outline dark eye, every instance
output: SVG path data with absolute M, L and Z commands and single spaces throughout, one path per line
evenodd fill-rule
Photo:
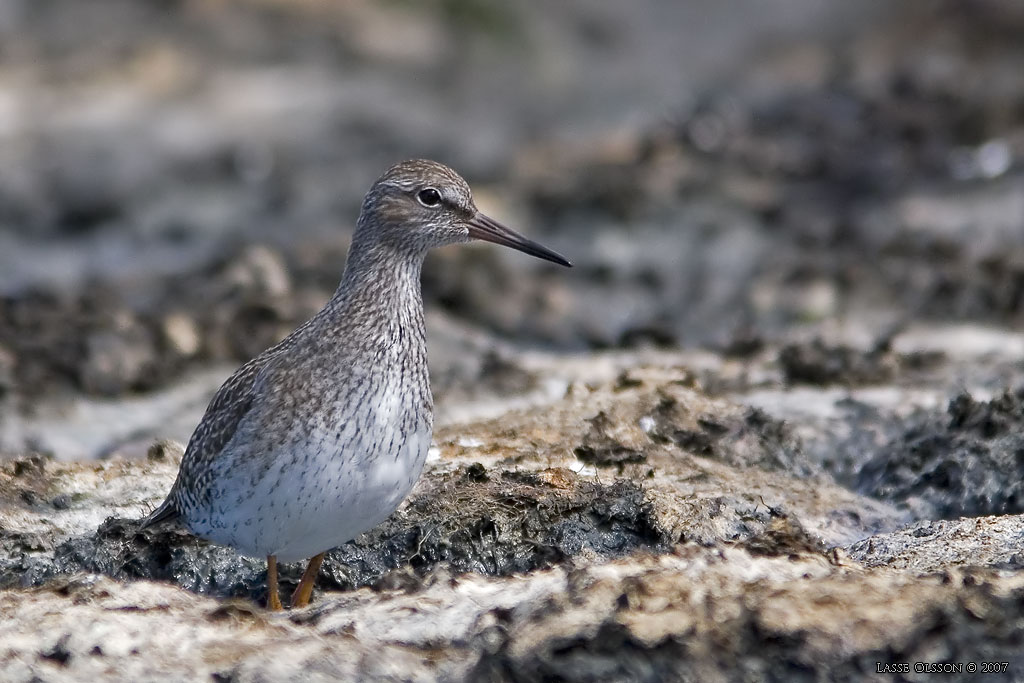
M 431 188 L 425 188 L 417 193 L 417 199 L 423 206 L 430 207 L 437 207 L 441 202 L 441 196 L 437 189 Z

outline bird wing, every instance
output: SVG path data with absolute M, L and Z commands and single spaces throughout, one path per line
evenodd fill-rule
M 279 344 L 246 363 L 233 373 L 218 390 L 209 404 L 203 417 L 190 439 L 181 463 L 177 477 L 165 501 L 144 520 L 142 528 L 164 521 L 177 518 L 180 513 L 178 499 L 186 490 L 202 504 L 209 504 L 211 471 L 209 466 L 233 437 L 252 407 L 260 388 L 283 350 L 283 344 Z M 190 482 L 187 488 L 183 482 Z

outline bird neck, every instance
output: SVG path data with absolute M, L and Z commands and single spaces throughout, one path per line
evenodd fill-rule
M 389 328 L 412 326 L 419 329 L 423 328 L 423 310 L 420 280 L 424 254 L 411 251 L 404 252 L 389 245 L 360 239 L 358 231 L 349 250 L 346 267 L 341 282 L 332 299 L 331 306 L 349 320 L 350 324 L 364 324 L 374 327 L 384 326 Z

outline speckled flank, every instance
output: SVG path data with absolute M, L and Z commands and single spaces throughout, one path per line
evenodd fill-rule
M 454 171 L 431 161 L 409 161 L 391 168 L 374 184 L 365 199 L 341 284 L 325 308 L 291 335 L 237 370 L 215 395 L 187 447 L 177 479 L 165 503 L 150 516 L 149 523 L 177 515 L 193 533 L 256 557 L 275 555 L 284 562 L 306 558 L 343 543 L 386 519 L 413 487 L 422 470 L 432 435 L 432 402 L 428 379 L 420 275 L 423 259 L 429 248 L 468 240 L 470 222 L 479 217 L 468 186 Z

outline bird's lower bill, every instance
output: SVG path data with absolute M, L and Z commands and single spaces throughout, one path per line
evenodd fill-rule
M 506 227 L 482 213 L 478 212 L 469 222 L 469 237 L 513 248 L 536 257 L 569 267 L 572 265 L 568 260 L 556 252 Z

